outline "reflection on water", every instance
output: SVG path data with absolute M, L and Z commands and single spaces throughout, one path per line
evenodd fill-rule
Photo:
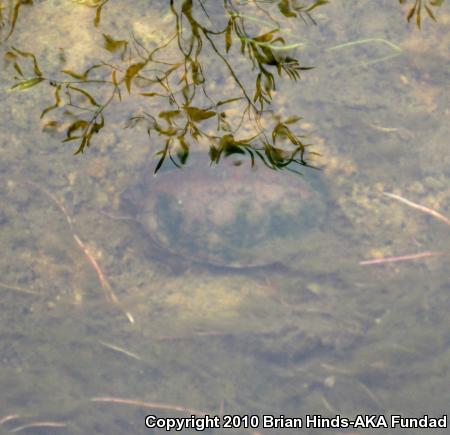
M 163 72 L 173 67 L 175 50 L 158 59 L 160 72 L 128 70 L 135 60 L 122 56 L 129 28 L 144 47 L 160 45 L 176 20 L 168 8 L 130 3 L 126 15 L 118 3 L 105 2 L 97 30 L 92 23 L 99 6 L 51 3 L 20 7 L 14 30 L 3 49 L 33 53 L 42 71 L 67 69 L 80 74 L 98 61 L 105 34 L 112 36 L 108 52 L 122 65 L 113 79 L 111 68 L 102 79 L 110 86 L 123 79 L 122 101 L 105 108 L 105 121 L 85 155 L 73 157 L 73 148 L 61 146 L 59 134 L 83 138 L 84 121 L 99 109 L 88 96 L 104 103 L 110 94 L 79 79 L 69 98 L 61 85 L 61 114 L 50 135 L 47 120 L 38 123 L 40 112 L 54 103 L 57 86 L 49 86 L 48 77 L 21 92 L 2 92 L 0 215 L 1 262 L 0 297 L 0 377 L 1 399 L 0 431 L 36 434 L 82 434 L 163 433 L 144 428 L 144 416 L 181 417 L 193 414 L 285 415 L 292 417 L 370 414 L 441 417 L 448 402 L 448 309 L 449 305 L 448 260 L 449 231 L 447 223 L 386 197 L 384 191 L 449 217 L 448 95 L 443 92 L 449 77 L 441 68 L 449 62 L 449 13 L 442 7 L 435 23 L 422 17 L 422 31 L 397 20 L 390 3 L 362 2 L 350 12 L 333 3 L 306 11 L 284 2 L 234 6 L 221 16 L 222 5 L 196 10 L 198 2 L 173 2 L 179 21 L 187 24 L 182 50 L 192 50 L 186 73 L 189 89 L 175 79 L 166 90 L 178 91 L 163 109 L 147 95 L 137 102 L 138 94 L 153 92 L 144 78 L 156 73 L 159 92 L 166 85 Z M 195 54 L 200 38 L 188 39 L 197 22 L 220 29 L 217 48 L 231 62 L 251 100 L 226 111 L 218 102 L 242 93 L 224 62 L 205 57 L 204 77 L 195 83 Z M 326 51 L 337 44 L 380 38 L 398 46 L 400 55 L 365 66 L 367 44 L 355 44 Z M 13 51 L 9 70 L 1 76 L 12 86 L 11 68 L 22 83 L 37 76 L 32 57 Z M 315 143 L 308 155 L 321 170 L 298 166 L 302 175 L 269 169 L 265 164 L 279 169 L 307 142 Z M 277 62 L 297 54 L 301 65 L 317 65 L 296 83 L 279 64 L 270 64 L 270 52 L 275 50 Z M 157 123 L 139 123 L 124 132 L 123 121 L 136 114 L 143 103 Z M 304 433 L 363 433 L 361 428 L 303 428 Z M 263 103 L 258 120 L 240 122 L 246 105 Z M 289 429 L 256 427 L 234 431 L 248 434 L 289 433 Z M 285 127 L 314 133 L 299 145 L 281 123 L 292 117 Z M 391 258 L 416 255 L 407 261 L 359 266 L 362 260 Z M 174 130 L 172 148 L 156 177 L 152 173 Z M 277 79 L 276 90 L 268 86 L 270 75 L 260 75 L 260 100 L 254 99 L 261 66 Z M 60 17 L 46 34 L 34 17 L 53 18 L 56 10 Z M 264 61 L 251 70 L 250 47 L 256 48 Z M 198 152 L 208 153 L 219 165 L 198 164 Z M 179 133 L 187 122 L 186 137 L 190 152 L 188 156 Z M 278 25 L 283 42 L 265 34 Z M 274 45 L 285 43 L 289 56 L 280 56 Z M 242 38 L 261 38 L 244 42 L 245 56 L 239 57 Z M 370 429 L 369 433 L 392 433 L 398 429 Z M 419 257 L 429 251 L 446 254 L 438 257 Z M 257 154 L 265 140 L 274 147 Z M 265 132 L 251 141 L 239 140 L 254 137 L 256 128 Z M 301 17 L 315 20 L 316 26 L 298 21 Z M 228 433 L 230 429 L 218 428 L 207 433 Z M 77 47 L 78 31 L 85 44 Z M 126 91 L 127 71 L 131 94 Z

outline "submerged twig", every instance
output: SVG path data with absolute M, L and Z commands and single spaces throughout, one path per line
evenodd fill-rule
M 420 253 L 400 256 L 379 258 L 375 259 L 360 261 L 359 264 L 364 266 L 369 265 L 375 265 L 398 262 L 415 260 L 429 257 L 449 255 L 443 252 L 428 251 Z M 450 226 L 450 219 L 435 210 L 409 200 L 399 195 L 388 192 L 383 192 L 384 195 L 396 200 L 412 208 L 416 209 L 433 217 Z
M 446 255 L 445 253 L 439 252 L 424 252 L 420 253 L 401 256 L 391 257 L 387 257 L 381 258 L 362 261 L 359 262 L 359 265 L 373 265 L 389 263 L 407 261 L 425 258 L 430 257 Z
M 9 432 L 14 433 L 19 432 L 27 429 L 34 428 L 40 428 L 51 427 L 55 428 L 59 427 L 64 428 L 62 427 L 67 427 L 67 424 L 65 423 L 46 421 L 40 421 L 42 422 L 38 422 L 27 424 L 13 429 Z
M 97 261 L 90 252 L 86 245 L 76 233 L 74 230 L 73 220 L 61 202 L 49 191 L 43 187 L 31 181 L 26 182 L 31 185 L 49 197 L 57 206 L 63 214 L 72 232 L 72 235 L 76 243 L 85 255 L 97 274 L 99 280 L 102 288 L 105 292 L 106 298 L 121 308 L 126 316 L 130 323 L 134 323 L 134 319 L 132 315 L 122 307 L 118 299 L 101 268 Z
M 138 355 L 137 354 L 120 347 L 100 340 L 99 343 L 103 346 L 109 349 L 125 355 L 129 357 L 133 358 L 137 360 L 142 360 L 142 358 Z
M 37 295 L 40 293 L 39 292 L 32 290 L 24 288 L 17 286 L 13 286 L 5 284 L 0 282 L 0 287 L 6 289 L 14 291 L 20 293 L 33 295 Z M 1 425 L 1 421 L 0 419 L 0 423 Z
M 399 195 L 393 193 L 387 192 L 383 192 L 384 195 L 394 199 L 407 205 L 410 207 L 421 211 L 432 216 L 450 226 L 450 219 L 438 212 L 432 209 L 416 203 L 409 200 Z
M 4 417 L 0 419 L 0 425 L 2 425 L 9 421 L 18 419 L 19 417 L 20 419 L 20 415 L 16 414 L 12 414 L 14 415 L 9 415 Z
M 321 400 L 326 409 L 333 414 L 339 414 L 339 413 L 330 403 L 324 396 L 324 395 L 321 394 L 320 397 Z
M 177 405 L 168 404 L 155 402 L 147 402 L 139 400 L 122 398 L 116 397 L 94 397 L 89 400 L 95 402 L 110 403 L 130 405 L 148 409 L 164 410 L 169 411 L 174 411 L 201 416 L 206 416 L 209 412 L 205 411 L 197 410 Z
M 181 335 L 165 336 L 161 336 L 156 339 L 158 341 L 171 341 L 184 340 L 191 339 L 199 337 L 224 337 L 231 336 L 234 334 L 230 332 L 210 331 L 206 331 L 204 332 L 196 332 L 191 335 Z
M 326 48 L 325 51 L 329 51 L 340 50 L 340 49 L 358 45 L 365 45 L 369 43 L 380 43 L 385 44 L 395 51 L 402 52 L 402 48 L 388 40 L 381 38 L 368 38 L 364 39 L 360 39 L 343 43 L 330 47 Z
M 107 298 L 114 303 L 118 303 L 118 300 L 109 283 L 106 277 L 95 258 L 92 255 L 86 246 L 81 240 L 77 234 L 73 233 L 73 237 L 75 241 L 87 258 L 96 272 L 98 276 L 101 286 L 104 290 Z
M 94 397 L 90 399 L 91 402 L 104 403 L 109 403 L 127 405 L 135 406 L 140 408 L 164 411 L 174 411 L 183 413 L 191 416 L 193 415 L 201 417 L 212 414 L 210 411 L 202 410 L 198 410 L 177 405 L 155 402 L 147 402 L 139 400 L 116 397 L 107 397 Z M 248 432 L 252 435 L 262 435 L 262 433 L 257 431 L 253 431 L 252 429 L 248 429 Z

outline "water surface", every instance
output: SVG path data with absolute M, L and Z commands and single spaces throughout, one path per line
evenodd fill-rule
M 39 117 L 43 109 L 54 103 L 54 89 L 46 82 L 25 91 L 8 91 L 14 84 L 12 69 L 2 71 L 0 194 L 1 281 L 0 286 L 0 379 L 2 418 L 12 416 L 0 425 L 5 433 L 31 423 L 46 421 L 68 426 L 48 428 L 39 425 L 21 430 L 27 433 L 113 434 L 148 433 L 143 418 L 154 411 L 158 416 L 177 417 L 196 409 L 214 414 L 283 415 L 295 417 L 370 414 L 441 417 L 450 399 L 448 390 L 449 306 L 448 255 L 369 266 L 358 264 L 365 260 L 434 252 L 448 253 L 450 229 L 445 223 L 382 194 L 389 191 L 450 216 L 448 134 L 450 37 L 448 4 L 440 8 L 437 23 L 424 19 L 421 30 L 406 22 L 396 2 L 358 2 L 329 4 L 314 11 L 315 25 L 286 20 L 282 32 L 288 44 L 305 43 L 294 51 L 304 65 L 316 68 L 301 73 L 301 81 L 278 80 L 272 108 L 282 116 L 303 116 L 300 126 L 320 156 L 312 159 L 322 170 L 301 169 L 306 180 L 313 172 L 327 188 L 326 215 L 318 229 L 307 234 L 300 250 L 289 258 L 288 267 L 232 270 L 179 258 L 150 243 L 142 228 L 122 212 L 122 193 L 142 180 L 144 166 L 165 143 L 158 135 L 147 136 L 145 127 L 123 129 L 129 116 L 144 108 L 142 100 L 124 93 L 122 103 L 110 106 L 105 127 L 83 155 L 74 156 L 75 142 L 61 143 L 68 123 L 52 131 Z M 45 2 L 21 9 L 14 32 L 1 48 L 6 51 L 14 47 L 34 54 L 49 77 L 63 69 L 80 71 L 110 55 L 103 48 L 103 33 L 128 41 L 131 30 L 143 44 L 159 44 L 171 34 L 175 20 L 164 3 L 153 5 L 137 1 L 123 5 L 106 3 L 99 28 L 94 28 L 95 9 L 73 3 Z M 212 56 L 207 64 L 213 97 L 236 92 L 228 70 Z M 254 77 L 242 61 L 234 65 L 248 87 L 254 85 Z M 289 433 L 290 430 L 258 428 L 241 433 Z M 248 5 L 248 15 L 266 21 L 260 11 Z M 362 433 L 361 429 L 340 428 L 333 433 Z M 146 99 L 145 111 L 158 110 L 157 104 Z M 305 434 L 331 433 L 319 428 L 303 430 Z M 229 58 L 239 57 L 239 45 L 235 42 Z M 368 433 L 392 433 L 396 429 L 370 429 Z M 368 41 L 330 50 L 346 42 Z M 175 50 L 164 55 L 173 60 Z

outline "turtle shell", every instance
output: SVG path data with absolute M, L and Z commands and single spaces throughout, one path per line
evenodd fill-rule
M 125 193 L 126 202 L 132 204 L 137 220 L 153 240 L 166 251 L 197 261 L 213 265 L 236 268 L 263 266 L 276 263 L 284 263 L 290 256 L 299 252 L 303 236 L 322 222 L 325 214 L 325 206 L 322 193 L 310 183 L 309 177 L 284 171 L 276 171 L 265 166 L 262 162 L 252 167 L 248 162 L 243 162 L 231 157 L 222 160 L 217 164 L 211 164 L 209 160 L 202 158 L 190 159 L 190 163 L 182 167 L 161 171 L 154 175 L 154 163 L 144 175 L 143 181 Z

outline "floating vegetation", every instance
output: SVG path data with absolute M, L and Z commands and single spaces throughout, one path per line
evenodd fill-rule
M 101 20 L 101 15 L 103 8 L 109 1 L 110 0 L 71 0 L 75 3 L 95 9 L 95 13 L 94 24 L 97 28 L 100 24 Z
M 426 13 L 432 20 L 437 21 L 432 8 L 441 7 L 446 0 L 413 0 L 413 3 L 408 12 L 407 17 L 408 23 L 415 17 L 417 27 L 421 28 L 421 22 L 422 12 L 425 8 Z M 407 0 L 399 0 L 399 3 L 402 4 L 411 3 Z
M 5 59 L 15 72 L 13 90 L 24 91 L 46 82 L 54 89 L 53 102 L 41 112 L 45 131 L 65 131 L 64 142 L 77 142 L 76 154 L 83 153 L 106 126 L 108 109 L 122 102 L 124 92 L 141 101 L 140 109 L 129 117 L 126 127 L 144 126 L 149 136 L 155 135 L 159 138 L 157 154 L 159 158 L 157 172 L 167 159 L 177 166 L 185 164 L 192 146 L 209 147 L 211 161 L 218 163 L 222 156 L 233 154 L 246 155 L 254 165 L 255 159 L 260 159 L 272 169 L 284 169 L 293 164 L 299 166 L 314 166 L 313 160 L 317 155 L 307 142 L 307 136 L 300 132 L 299 122 L 303 119 L 297 114 L 282 116 L 273 112 L 273 100 L 278 80 L 285 78 L 295 82 L 301 78 L 301 74 L 313 67 L 304 64 L 293 51 L 305 43 L 288 41 L 282 27 L 283 20 L 301 19 L 306 23 L 316 24 L 312 13 L 329 2 L 324 0 L 301 2 L 282 0 L 274 2 L 278 9 L 270 9 L 259 3 L 255 5 L 255 15 L 247 14 L 243 5 L 231 0 L 225 0 L 222 5 L 211 6 L 195 0 L 171 0 L 168 8 L 173 24 L 173 34 L 159 45 L 142 41 L 132 34 L 128 40 L 103 33 L 104 48 L 109 54 L 109 58 L 97 60 L 84 70 L 64 69 L 61 77 L 48 76 L 43 73 L 34 54 L 11 46 L 6 52 Z M 16 25 L 22 6 L 32 4 L 31 0 L 18 0 L 7 8 L 0 7 L 0 20 L 8 30 L 3 40 L 9 39 Z M 366 65 L 395 57 L 401 53 L 401 49 L 390 41 L 379 39 L 363 39 L 329 47 L 326 51 L 375 42 L 383 42 L 393 48 L 393 53 L 366 63 Z M 416 0 L 408 15 L 408 20 L 415 14 L 419 27 L 422 8 L 435 20 L 432 9 L 442 5 L 444 0 Z M 109 0 L 76 0 L 80 7 L 95 8 L 94 26 L 100 27 L 102 10 Z M 213 81 L 208 79 L 221 70 L 228 78 L 228 86 L 218 95 L 213 89 Z M 253 79 L 253 90 L 248 84 Z
M 95 136 L 103 130 L 107 121 L 106 111 L 111 105 L 122 102 L 124 92 L 144 99 L 141 110 L 129 118 L 126 128 L 144 125 L 149 135 L 154 134 L 161 138 L 162 148 L 157 153 L 159 160 L 156 172 L 168 158 L 177 166 L 185 164 L 193 144 L 209 144 L 211 160 L 218 163 L 222 156 L 233 154 L 247 155 L 253 163 L 257 157 L 272 169 L 282 169 L 292 164 L 309 167 L 309 159 L 316 153 L 309 151 L 305 136 L 298 133 L 298 124 L 302 118 L 297 115 L 282 117 L 270 111 L 277 78 L 285 76 L 292 81 L 300 80 L 300 73 L 312 68 L 303 65 L 294 56 L 286 54 L 297 45 L 288 44 L 276 26 L 268 31 L 248 29 L 245 16 L 240 15 L 239 7 L 229 0 L 224 3 L 221 17 L 211 26 L 210 15 L 201 1 L 170 1 L 170 12 L 173 16 L 174 32 L 162 44 L 153 47 L 147 46 L 133 35 L 130 40 L 118 39 L 111 35 L 103 34 L 105 49 L 112 59 L 102 60 L 79 72 L 67 69 L 62 71 L 63 78 L 44 76 L 34 54 L 12 47 L 6 54 L 6 61 L 16 72 L 14 89 L 22 91 L 47 82 L 54 90 L 54 103 L 44 109 L 41 114 L 45 130 L 65 129 L 66 136 L 63 142 L 78 142 L 76 154 L 83 153 L 91 144 Z M 223 66 L 233 81 L 229 97 L 215 96 L 206 77 L 210 75 L 211 57 L 215 57 Z M 283 0 L 278 7 L 285 18 L 310 17 L 314 9 L 327 2 L 314 2 L 307 8 L 294 7 Z M 254 91 L 250 90 L 235 62 L 246 58 L 254 79 Z M 146 109 L 145 98 L 152 106 L 157 99 L 157 106 L 164 108 L 158 113 Z M 87 5 L 96 8 L 98 18 L 105 2 L 94 1 Z M 55 110 L 62 115 L 57 119 L 48 119 Z M 218 71 L 216 61 L 213 70 Z M 233 49 L 237 43 L 239 50 Z

